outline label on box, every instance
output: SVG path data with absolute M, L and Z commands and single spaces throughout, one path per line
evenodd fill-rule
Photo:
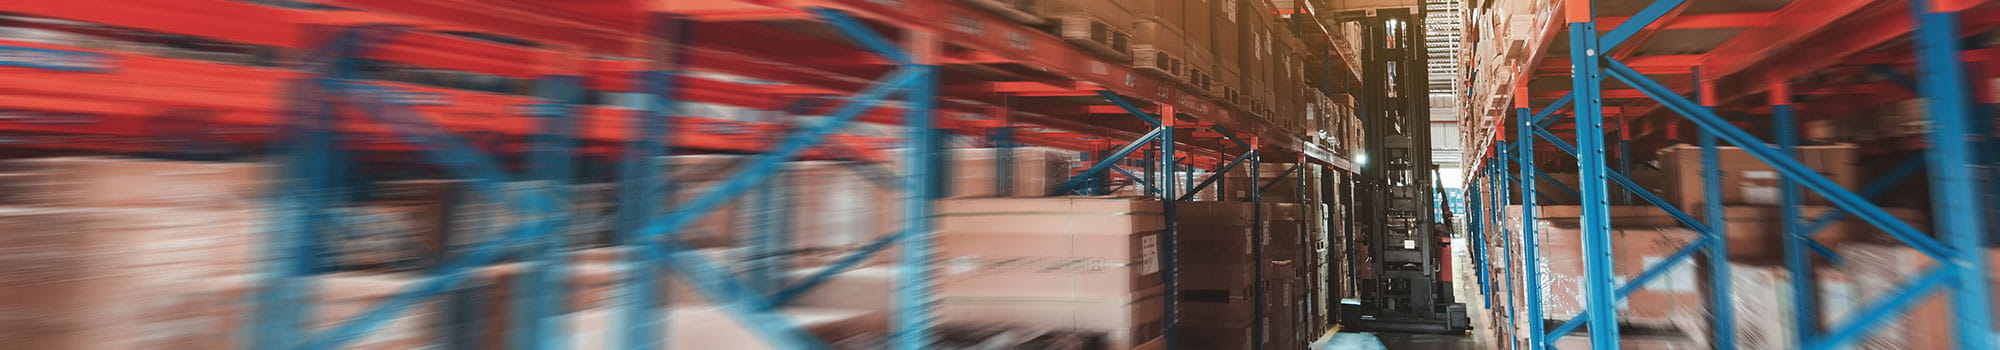
M 1696 292 L 1696 279 L 1692 264 L 1688 263 L 1677 262 L 1674 267 L 1668 270 L 1665 274 L 1645 285 L 1641 288 L 1648 290 L 1667 292 Z M 1642 256 L 1642 265 L 1649 268 L 1659 265 L 1665 258 L 1654 256 Z
M 1140 251 L 1138 263 L 1142 275 L 1157 273 L 1161 270 L 1158 257 L 1158 240 L 1156 235 L 1152 234 L 1147 234 L 1139 238 L 1140 242 Z

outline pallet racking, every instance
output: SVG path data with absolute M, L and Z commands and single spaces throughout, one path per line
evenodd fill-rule
M 1471 100 L 1474 118 L 1467 120 L 1469 178 L 1489 185 L 1484 203 L 1469 192 L 1474 214 L 1507 215 L 1496 207 L 1511 204 L 1506 195 L 1518 183 L 1522 227 L 1473 226 L 1473 234 L 1520 238 L 1523 261 L 1537 262 L 1536 179 L 1546 177 L 1536 156 L 1547 145 L 1574 158 L 1579 169 L 1586 312 L 1547 333 L 1542 329 L 1543 289 L 1527 286 L 1525 331 L 1525 343 L 1509 341 L 1509 345 L 1541 350 L 1578 327 L 1588 326 L 1592 349 L 1619 348 L 1618 303 L 1633 291 L 1701 253 L 1709 259 L 1710 339 L 1717 348 L 1734 348 L 1737 324 L 1732 307 L 1717 139 L 1730 142 L 1782 174 L 1780 201 L 1784 253 L 1794 327 L 1785 337 L 1804 350 L 1846 347 L 1935 291 L 1951 301 L 1953 342 L 1961 349 L 1988 348 L 1992 342 L 1985 252 L 1990 227 L 1981 218 L 1993 204 L 1979 192 L 1990 183 L 1975 172 L 1992 162 L 1978 152 L 1990 152 L 1991 90 L 1967 77 L 1989 80 L 1995 72 L 1983 49 L 1962 50 L 1962 38 L 1994 28 L 1995 8 L 1988 1 L 1755 1 L 1731 3 L 1676 0 L 1618 1 L 1526 1 L 1540 13 L 1520 36 L 1526 47 L 1511 65 L 1513 76 L 1475 78 L 1514 87 L 1496 98 L 1513 101 L 1513 114 Z M 1797 156 L 1799 95 L 1881 98 L 1886 84 L 1930 101 L 1924 117 L 1930 124 L 1921 163 L 1929 175 L 1937 238 L 1924 234 L 1869 201 L 1917 170 L 1917 161 L 1895 168 L 1859 191 L 1848 190 L 1803 165 Z M 1942 264 L 1822 328 L 1815 304 L 1811 261 L 1815 254 L 1838 260 L 1837 254 L 1811 239 L 1812 233 L 1842 214 L 1856 216 Z M 1702 237 L 1628 281 L 1614 283 L 1609 208 L 1613 200 L 1607 181 L 1667 213 Z M 1697 219 L 1630 180 L 1631 148 L 1636 137 L 1676 142 L 1681 138 L 1680 119 L 1634 126 L 1633 120 L 1656 121 L 1677 116 L 1696 127 L 1701 156 L 1705 222 Z M 1826 70 L 1867 71 L 1892 77 L 1880 85 L 1815 82 L 1817 89 L 1795 90 L 1810 74 Z M 1729 110 L 1771 114 L 1772 139 L 1762 139 L 1721 114 Z M 1839 208 L 1807 221 L 1801 217 L 1802 187 L 1820 195 Z M 1687 41 L 1702 31 L 1727 34 L 1692 48 L 1660 45 L 1667 37 Z M 1523 285 L 1511 273 L 1481 290 L 1483 294 L 1512 293 Z M 1527 283 L 1538 283 L 1540 266 L 1524 268 Z M 1571 131 L 1578 141 L 1572 144 L 1555 131 Z M 1913 64 L 1916 74 L 1905 77 L 1899 70 Z M 1620 89 L 1602 80 L 1607 75 L 1622 83 Z M 1567 80 L 1567 91 L 1547 83 Z M 1567 107 L 1574 118 L 1554 116 Z M 1518 164 L 1518 175 L 1508 172 L 1507 164 Z M 1491 256 L 1478 249 L 1482 266 Z M 1511 271 L 1515 260 L 1499 256 Z M 1567 50 L 1549 49 L 1565 40 Z
M 929 220 L 907 220 L 900 234 L 886 235 L 808 279 L 784 284 L 779 274 L 736 275 L 671 239 L 679 227 L 782 172 L 783 161 L 837 158 L 880 169 L 892 148 L 905 148 L 896 178 L 906 217 L 926 218 L 939 184 L 937 148 L 950 136 L 978 137 L 999 150 L 1000 165 L 1019 144 L 1085 151 L 1093 164 L 1063 186 L 1065 193 L 1104 194 L 1110 171 L 1142 149 L 1158 156 L 1142 165 L 1148 170 L 1202 166 L 1215 171 L 1204 181 L 1158 177 L 1159 197 L 1186 200 L 1246 161 L 1253 175 L 1264 157 L 1299 160 L 1278 182 L 1314 162 L 1353 173 L 1352 154 L 1170 82 L 1139 74 L 1129 65 L 1088 54 L 1057 37 L 962 2 L 942 0 L 596 1 L 336 0 L 258 4 L 222 0 L 21 2 L 0 7 L 0 12 L 245 45 L 280 53 L 275 63 L 251 65 L 88 45 L 0 39 L 0 46 L 50 55 L 56 63 L 4 62 L 6 108 L 97 115 L 90 123 L 50 125 L 26 118 L 0 122 L 0 130 L 43 135 L 94 135 L 111 139 L 47 138 L 23 147 L 92 151 L 165 152 L 155 121 L 194 123 L 205 141 L 233 145 L 238 156 L 267 151 L 287 189 L 271 196 L 277 212 L 266 232 L 267 253 L 249 345 L 258 348 L 335 348 L 364 336 L 413 304 L 456 290 L 475 268 L 497 261 L 510 249 L 531 265 L 513 307 L 518 347 L 556 348 L 565 346 L 560 311 L 567 254 L 560 230 L 572 219 L 557 206 L 574 196 L 564 185 L 579 181 L 578 159 L 616 160 L 621 205 L 616 232 L 629 282 L 622 283 L 620 342 L 627 348 L 651 348 L 664 337 L 652 326 L 666 323 L 644 305 L 659 305 L 656 281 L 672 269 L 776 348 L 825 348 L 773 308 L 893 245 L 900 246 L 892 345 L 906 350 L 930 343 Z M 437 167 L 529 220 L 429 271 L 419 284 L 352 320 L 322 331 L 309 330 L 315 248 L 332 208 L 346 201 L 344 177 L 382 153 L 397 154 L 396 161 Z M 756 154 L 732 179 L 685 203 L 657 204 L 676 187 L 658 158 L 678 151 Z M 513 88 L 398 81 L 373 70 L 386 65 L 474 74 L 515 83 Z M 749 120 L 693 111 L 690 103 L 824 117 L 816 122 Z M 1173 290 L 1173 205 L 1168 201 L 1162 260 L 1168 292 Z M 1316 17 L 1290 13 L 1298 28 L 1331 46 L 1334 34 Z M 859 135 L 844 127 L 858 121 L 902 126 L 902 135 Z M 160 105 L 202 110 L 209 118 L 189 122 L 153 113 Z M 1352 56 L 1335 55 L 1324 72 L 1357 80 Z M 782 225 L 757 232 L 757 249 L 782 247 Z M 499 184 L 523 180 L 545 185 L 525 192 L 503 189 Z M 1174 325 L 1168 322 L 1168 348 L 1174 348 Z

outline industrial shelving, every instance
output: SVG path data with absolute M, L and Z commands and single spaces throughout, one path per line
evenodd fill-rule
M 19 134 L 20 147 L 107 152 L 162 152 L 181 146 L 161 141 L 159 122 L 191 124 L 203 142 L 231 145 L 236 154 L 267 154 L 285 187 L 269 200 L 277 209 L 264 235 L 266 258 L 251 331 L 253 348 L 335 348 L 369 333 L 413 304 L 456 289 L 475 268 L 498 261 L 506 248 L 531 265 L 513 307 L 523 348 L 564 347 L 560 310 L 567 253 L 559 231 L 571 218 L 556 207 L 574 195 L 562 186 L 579 180 L 578 158 L 616 160 L 621 203 L 616 238 L 628 277 L 620 300 L 621 338 L 625 348 L 651 348 L 663 319 L 647 311 L 666 265 L 776 348 L 825 348 L 773 307 L 894 245 L 901 246 L 890 342 L 898 349 L 923 349 L 930 339 L 930 220 L 916 219 L 807 279 L 787 285 L 770 274 L 738 276 L 672 239 L 678 228 L 781 171 L 782 162 L 799 159 L 840 159 L 879 166 L 899 147 L 903 166 L 892 185 L 904 192 L 904 217 L 929 218 L 941 138 L 963 135 L 999 149 L 1003 165 L 1011 146 L 1040 145 L 1084 152 L 1092 165 L 1064 185 L 1066 193 L 1101 194 L 1116 165 L 1145 151 L 1148 169 L 1211 169 L 1205 181 L 1162 176 L 1147 184 L 1163 198 L 1187 199 L 1243 163 L 1255 174 L 1262 159 L 1297 160 L 1285 176 L 1303 181 L 1307 162 L 1353 173 L 1352 155 L 1275 125 L 1261 116 L 1225 107 L 1199 92 L 1073 47 L 1062 39 L 955 0 L 597 1 L 328 0 L 267 5 L 223 0 L 81 0 L 0 4 L 0 12 L 228 43 L 275 52 L 276 63 L 255 65 L 83 44 L 0 39 L 0 46 L 47 55 L 48 60 L 0 63 L 2 107 L 39 113 L 89 115 L 88 123 L 46 123 L 51 117 L 0 120 L 0 130 Z M 418 284 L 353 319 L 320 332 L 307 328 L 315 239 L 344 198 L 341 178 L 367 157 L 400 154 L 398 161 L 433 165 L 521 215 L 540 213 L 430 271 Z M 754 158 L 718 188 L 668 209 L 655 202 L 674 187 L 658 158 L 678 151 L 752 154 Z M 775 122 L 693 112 L 692 103 L 818 117 L 812 121 Z M 381 73 L 388 66 L 479 77 L 451 83 Z M 1167 291 L 1173 291 L 1172 201 L 1168 201 L 1162 261 Z M 901 126 L 901 135 L 857 134 L 842 128 L 857 122 Z M 1333 36 L 1327 25 L 1295 8 L 1295 23 L 1330 42 Z M 1358 81 L 1352 55 L 1336 55 L 1326 72 Z M 526 191 L 503 190 L 501 184 L 524 180 L 547 185 Z M 200 111 L 195 119 L 157 112 L 162 106 Z M 783 244 L 779 236 L 754 242 L 762 248 Z M 1167 343 L 1173 348 L 1175 329 L 1169 321 Z
M 1985 82 L 1995 77 L 1991 48 L 1963 50 L 1963 38 L 1995 28 L 2000 15 L 1988 0 L 1826 1 L 1815 0 L 1716 2 L 1676 0 L 1612 1 L 1528 1 L 1539 14 L 1517 36 L 1525 45 L 1508 76 L 1476 77 L 1470 86 L 1497 80 L 1499 101 L 1512 101 L 1511 110 L 1470 100 L 1467 133 L 1469 214 L 1501 218 L 1507 205 L 1519 203 L 1522 227 L 1470 227 L 1475 239 L 1495 237 L 1514 242 L 1495 255 L 1478 248 L 1483 296 L 1508 298 L 1507 318 L 1515 319 L 1514 293 L 1525 293 L 1525 329 L 1505 325 L 1500 332 L 1525 334 L 1525 345 L 1508 334 L 1509 345 L 1541 350 L 1579 326 L 1588 326 L 1591 349 L 1619 348 L 1619 303 L 1633 291 L 1702 253 L 1709 261 L 1709 341 L 1718 348 L 1734 348 L 1737 324 L 1732 307 L 1717 139 L 1735 145 L 1781 174 L 1779 203 L 1788 291 L 1794 328 L 1782 335 L 1804 350 L 1843 348 L 1932 294 L 1951 300 L 1953 341 L 1959 349 L 1991 348 L 1987 253 L 1991 198 L 1983 198 L 1991 181 L 1976 170 L 1990 164 L 1992 90 Z M 1798 96 L 1887 99 L 1897 95 L 1927 99 L 1923 154 L 1859 190 L 1846 189 L 1802 164 L 1793 151 L 1799 145 Z M 1818 254 L 1834 260 L 1838 254 L 1811 239 L 1812 232 L 1842 215 L 1854 215 L 1941 264 L 1822 328 L 1815 309 L 1811 259 Z M 1543 330 L 1543 294 L 1535 203 L 1549 189 L 1536 187 L 1549 161 L 1537 154 L 1567 154 L 1580 172 L 1581 224 L 1585 311 L 1554 330 Z M 1613 276 L 1610 207 L 1616 195 L 1606 182 L 1614 182 L 1635 198 L 1659 208 L 1701 237 L 1622 284 Z M 1704 208 L 1677 208 L 1629 179 L 1635 139 L 1651 145 L 1679 142 L 1690 132 L 1701 150 Z M 1926 235 L 1869 201 L 1921 169 L 1928 172 L 1937 236 Z M 1851 71 L 1888 76 L 1883 83 L 1812 82 L 1813 88 L 1800 89 L 1809 73 Z M 1761 138 L 1720 113 L 1769 114 L 1771 138 Z M 1838 209 L 1814 218 L 1801 218 L 1802 188 L 1824 197 Z M 1501 282 L 1484 280 L 1488 264 L 1504 264 Z M 1703 210 L 1704 222 L 1682 210 Z M 1515 253 L 1532 266 L 1515 266 Z M 1682 116 L 1695 130 L 1681 130 Z M 1914 75 L 1900 72 L 1914 65 Z

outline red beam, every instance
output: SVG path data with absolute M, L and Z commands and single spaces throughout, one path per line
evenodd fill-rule
M 1750 28 L 1768 25 L 1775 13 L 1767 12 L 1747 12 L 1743 13 L 1684 14 L 1674 18 L 1657 22 L 1650 28 L 1657 30 L 1714 29 L 1731 28 Z M 1626 16 L 1617 17 L 1598 17 L 1598 28 L 1606 30 L 1616 27 L 1632 17 Z M 1626 41 L 1634 43 L 1638 41 Z
M 1663 56 L 1643 56 L 1630 58 L 1620 61 L 1644 74 L 1687 74 L 1693 66 L 1700 65 L 1704 57 L 1703 55 L 1667 55 Z M 1566 58 L 1558 60 L 1546 60 L 1538 65 L 1537 70 L 1541 75 L 1550 76 L 1565 76 L 1569 74 L 1569 62 Z

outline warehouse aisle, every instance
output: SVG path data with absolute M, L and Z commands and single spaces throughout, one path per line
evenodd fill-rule
M 1317 350 L 1371 350 L 1380 349 L 1403 350 L 1467 350 L 1496 348 L 1484 343 L 1483 339 L 1491 339 L 1492 328 L 1487 322 L 1486 311 L 1479 297 L 1477 281 L 1455 281 L 1455 298 L 1467 302 L 1473 329 L 1468 335 L 1377 332 L 1369 333 L 1337 333 L 1318 346 Z M 1460 238 L 1454 238 L 1451 248 L 1453 276 L 1472 276 L 1473 268 L 1466 263 L 1473 261 L 1465 249 L 1469 245 Z

